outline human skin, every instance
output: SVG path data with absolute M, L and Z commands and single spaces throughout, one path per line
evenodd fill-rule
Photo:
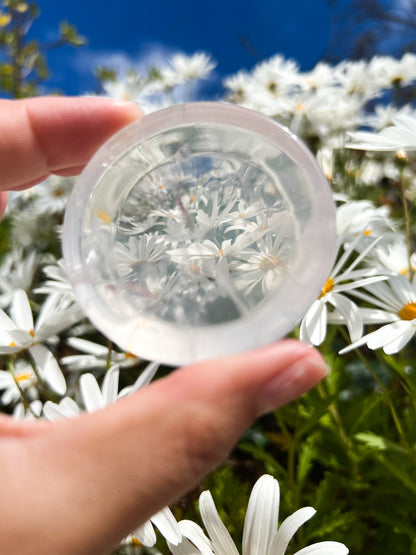
M 296 340 L 283 340 L 257 350 L 182 368 L 102 410 L 73 419 L 55 422 L 21 422 L 4 415 L 0 415 L 0 533 L 1 551 L 10 555 L 98 555 L 108 553 L 126 535 L 163 507 L 175 501 L 221 461 L 256 417 L 279 407 L 310 389 L 328 373 L 321 355 L 314 349 Z M 25 188 L 40 182 L 50 174 L 73 175 L 79 173 L 96 149 L 121 127 L 141 117 L 140 109 L 134 104 L 89 97 L 77 98 L 45 97 L 25 100 L 0 100 L 0 119 L 2 127 L 0 138 L 0 207 L 5 208 L 8 190 Z

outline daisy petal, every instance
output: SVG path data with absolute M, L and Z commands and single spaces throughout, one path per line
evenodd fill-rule
M 17 327 L 26 330 L 33 330 L 34 328 L 33 316 L 28 297 L 25 291 L 20 289 L 15 292 L 12 304 L 10 308 L 10 312 L 11 316 L 15 323 Z
M 346 555 L 349 553 L 349 549 L 343 544 L 338 542 L 329 541 L 319 542 L 320 543 L 313 544 L 298 551 L 293 555 Z
M 269 547 L 272 544 L 277 533 L 280 496 L 280 491 L 278 482 L 271 475 L 263 475 L 255 484 L 251 493 L 245 518 L 243 537 L 243 553 L 248 553 L 251 555 L 263 555 L 269 552 Z
M 133 386 L 132 390 L 135 391 L 149 384 L 155 375 L 161 363 L 156 362 L 152 362 L 147 365 L 138 378 Z
M 105 357 L 108 352 L 108 347 L 95 343 L 91 341 L 76 337 L 72 337 L 67 339 L 67 344 L 71 347 L 77 350 L 85 353 L 94 355 L 98 357 Z
M 367 336 L 367 346 L 371 349 L 376 349 L 384 346 L 398 339 L 410 326 L 409 322 L 405 321 L 398 321 L 386 325 L 379 329 L 373 332 Z
M 150 518 L 151 522 L 156 526 L 166 540 L 171 544 L 176 545 L 180 543 L 182 536 L 179 526 L 173 514 L 169 508 L 165 507 L 160 511 Z
M 199 502 L 199 507 L 202 519 L 213 545 L 216 555 L 239 555 L 236 547 L 228 531 L 219 516 L 211 494 L 209 491 L 205 491 L 200 495 Z
M 414 335 L 416 330 L 414 326 L 409 326 L 408 328 L 403 330 L 402 335 L 399 336 L 385 345 L 383 349 L 386 354 L 396 354 L 411 340 Z
M 5 330 L 12 330 L 16 328 L 16 325 L 10 317 L 2 310 L 0 310 L 0 327 L 2 331 Z
M 142 544 L 146 547 L 150 547 L 154 546 L 157 540 L 155 532 L 152 525 L 150 521 L 146 521 L 145 523 L 134 531 L 133 534 L 139 541 Z
M 88 373 L 84 374 L 80 377 L 80 386 L 81 392 L 85 407 L 88 412 L 93 412 L 100 409 L 104 406 L 102 394 L 96 379 L 92 374 Z
M 327 325 L 327 308 L 325 303 L 318 300 L 316 300 L 309 309 L 304 319 L 305 323 L 305 330 L 310 342 L 314 345 L 319 345 L 325 340 Z
M 183 537 L 187 538 L 197 548 L 197 552 L 206 555 L 212 555 L 213 553 L 212 549 L 211 542 L 207 536 L 206 536 L 201 527 L 192 521 L 188 520 L 183 520 L 179 522 L 179 527 Z
M 37 367 L 42 378 L 55 392 L 61 395 L 65 394 L 67 387 L 65 379 L 60 367 L 57 361 L 54 357 L 49 349 L 43 345 L 37 344 L 29 348 L 29 351 Z
M 270 549 L 270 553 L 274 555 L 284 555 L 288 545 L 293 536 L 298 529 L 302 525 L 313 516 L 316 512 L 313 507 L 305 507 L 298 510 L 283 521 L 278 530 L 277 536 L 275 538 Z
M 114 365 L 107 371 L 103 380 L 102 389 L 102 396 L 104 405 L 108 405 L 116 401 L 118 393 L 119 373 L 119 369 L 118 365 Z
M 331 304 L 337 309 L 344 319 L 348 329 L 350 336 L 353 341 L 357 340 L 361 337 L 363 330 L 363 326 L 359 310 L 357 305 L 345 296 L 337 294 L 333 294 L 331 298 Z
M 64 418 L 72 418 L 78 416 L 80 413 L 80 409 L 75 401 L 69 397 L 65 397 L 59 404 L 48 401 L 44 404 L 43 408 L 43 412 L 46 418 L 51 421 L 58 420 Z

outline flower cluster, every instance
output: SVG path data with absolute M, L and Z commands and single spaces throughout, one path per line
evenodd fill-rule
M 302 73 L 296 63 L 279 55 L 259 64 L 250 72 L 241 72 L 225 80 L 226 100 L 257 110 L 289 126 L 310 146 L 333 188 L 337 222 L 337 249 L 334 265 L 320 293 L 304 315 L 296 333 L 307 343 L 322 347 L 337 334 L 336 348 L 342 355 L 363 347 L 393 356 L 412 346 L 416 330 L 416 256 L 414 249 L 414 228 L 409 210 L 416 197 L 416 177 L 413 153 L 416 148 L 416 112 L 411 105 L 398 106 L 390 102 L 391 92 L 405 88 L 416 81 L 416 55 L 406 54 L 400 61 L 385 56 L 358 62 L 345 61 L 334 67 L 320 62 L 313 70 Z M 266 300 L 269 293 L 278 287 L 293 254 L 293 239 L 277 230 L 289 211 L 280 198 L 268 203 L 242 189 L 241 163 L 228 168 L 211 166 L 200 173 L 196 196 L 187 183 L 186 167 L 182 166 L 180 183 L 166 187 L 167 176 L 148 175 L 142 186 L 150 207 L 143 215 L 143 198 L 130 198 L 132 210 L 119 216 L 120 235 L 113 253 L 119 277 L 135 294 L 135 302 L 168 320 L 181 321 L 193 313 L 196 323 L 228 320 Z M 60 236 L 63 213 L 74 179 L 51 177 L 39 187 L 12 196 L 3 224 L 9 247 L 0 260 L 0 402 L 2 410 L 18 418 L 69 419 L 84 411 L 95 411 L 149 383 L 158 368 L 107 342 L 89 322 L 74 297 L 60 255 Z M 127 545 L 155 545 L 156 539 L 151 521 L 167 539 L 172 553 L 239 553 L 219 517 L 209 493 L 202 494 L 199 505 L 206 533 L 192 521 L 176 521 L 166 508 L 126 540 Z M 215 65 L 206 54 L 177 55 L 151 77 L 131 75 L 104 84 L 105 95 L 138 101 L 148 112 L 176 100 L 171 93 L 183 84 L 206 77 Z M 248 506 L 243 541 L 243 553 L 284 553 L 293 534 L 315 512 L 312 508 L 301 509 L 278 526 L 278 485 L 269 475 L 256 484 Z M 329 541 L 298 550 L 298 555 L 347 553 L 345 546 Z M 106 206 L 96 212 L 104 236 L 110 222 Z M 188 314 L 180 314 L 175 301 L 180 290 L 186 299 Z M 233 302 L 225 307 L 224 298 Z

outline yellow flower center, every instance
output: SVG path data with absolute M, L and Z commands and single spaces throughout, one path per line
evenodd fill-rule
M 334 286 L 334 281 L 332 278 L 328 278 L 323 287 L 320 294 L 319 298 L 321 298 L 333 290 Z
M 111 218 L 109 214 L 107 212 L 103 211 L 97 211 L 97 215 L 99 219 L 101 219 L 104 223 L 109 224 L 111 223 Z
M 32 379 L 33 375 L 30 371 L 25 371 L 27 372 L 20 372 L 20 373 L 15 375 L 16 381 L 19 382 L 19 383 L 28 381 Z
M 410 321 L 414 319 L 416 319 L 416 302 L 412 302 L 403 306 L 401 310 L 400 310 L 398 314 L 401 319 L 403 320 Z
M 271 270 L 272 270 L 277 267 L 277 266 L 279 262 L 279 258 L 276 256 L 263 257 L 259 264 L 259 268 L 264 272 Z
M 53 190 L 53 196 L 57 198 L 63 197 L 65 194 L 65 190 L 62 188 L 61 188 L 58 187 Z
M 142 545 L 140 541 L 134 536 L 132 536 L 131 543 L 133 545 L 138 547 L 142 547 Z
M 30 331 L 29 329 L 29 333 L 33 339 L 34 335 L 35 337 L 35 332 L 32 328 Z
M 134 360 L 138 358 L 137 356 L 130 352 L 125 352 L 124 355 L 126 359 L 129 359 Z
M 8 25 L 10 22 L 12 18 L 11 15 L 3 12 L 0 12 L 0 27 L 4 27 Z

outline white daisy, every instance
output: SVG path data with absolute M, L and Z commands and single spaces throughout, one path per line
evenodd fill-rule
M 0 307 L 3 308 L 9 306 L 12 300 L 14 294 L 17 289 L 23 289 L 28 291 L 32 282 L 34 274 L 36 270 L 38 261 L 38 256 L 35 250 L 32 251 L 25 257 L 21 249 L 15 249 L 6 256 L 0 269 Z
M 67 355 L 61 358 L 61 363 L 65 365 L 70 370 L 84 370 L 93 368 L 98 369 L 106 369 L 109 360 L 111 365 L 118 364 L 120 368 L 134 366 L 139 360 L 137 356 L 128 352 L 120 352 L 113 349 L 109 350 L 107 346 L 77 337 L 71 337 L 66 340 L 67 345 L 79 351 L 84 354 Z
M 44 267 L 43 270 L 48 279 L 40 286 L 36 288 L 33 292 L 39 294 L 44 294 L 59 293 L 67 295 L 72 300 L 74 300 L 74 294 L 72 286 L 68 279 L 66 270 L 63 259 L 59 259 L 56 264 L 51 264 Z
M 345 295 L 355 289 L 386 279 L 386 275 L 379 275 L 375 269 L 371 268 L 355 269 L 379 240 L 376 239 L 371 243 L 346 267 L 347 262 L 352 256 L 358 243 L 361 239 L 362 234 L 358 234 L 345 249 L 329 276 L 323 287 L 319 297 L 308 310 L 301 323 L 300 330 L 300 339 L 314 345 L 319 345 L 325 340 L 329 311 L 334 309 L 341 314 L 348 329 L 351 339 L 354 341 L 361 337 L 363 330 L 363 322 L 357 305 Z M 338 251 L 341 247 L 344 237 L 340 236 L 338 240 Z
M 103 89 L 106 95 L 114 99 L 124 101 L 133 101 L 137 100 L 145 84 L 145 79 L 139 74 L 135 72 L 129 72 L 129 73 L 117 79 L 104 81 L 102 84 Z
M 128 279 L 136 277 L 138 270 L 145 268 L 146 263 L 154 263 L 165 258 L 167 245 L 164 237 L 158 234 L 145 234 L 138 237 L 130 236 L 128 240 L 127 244 L 117 243 L 114 250 L 114 260 L 116 264 L 117 271 L 121 277 Z
M 403 238 L 398 234 L 396 234 L 395 240 L 381 243 L 374 248 L 372 255 L 383 267 L 396 274 L 399 274 L 409 278 L 412 272 L 416 272 L 416 253 L 413 253 L 409 258 L 408 248 Z
M 162 80 L 172 86 L 196 79 L 206 78 L 215 67 L 216 63 L 206 54 L 202 52 L 198 52 L 190 56 L 179 53 L 175 54 L 169 61 L 171 67 L 161 70 Z
M 337 207 L 336 214 L 337 235 L 345 234 L 349 239 L 360 233 L 372 237 L 377 236 L 387 231 L 392 231 L 393 225 L 389 217 L 389 210 L 387 206 L 375 207 L 371 201 L 365 200 L 360 200 L 356 201 L 348 201 L 341 204 Z
M 28 296 L 24 290 L 20 289 L 15 292 L 9 311 L 10 316 L 0 309 L 0 354 L 16 353 L 22 350 L 31 348 L 47 340 L 80 320 L 83 316 L 81 308 L 77 305 L 70 302 L 59 294 L 50 294 L 41 307 L 35 325 Z
M 100 387 L 95 376 L 90 373 L 85 373 L 80 376 L 79 383 L 79 388 L 82 405 L 87 412 L 91 413 L 101 409 L 113 403 L 118 399 L 134 392 L 150 383 L 159 368 L 159 363 L 153 362 L 147 365 L 141 373 L 134 384 L 122 389 L 119 393 L 119 365 L 113 365 L 105 374 L 104 378 Z M 55 420 L 65 418 L 71 418 L 79 415 L 83 410 L 76 401 L 69 397 L 64 397 L 58 404 L 48 400 L 44 405 L 43 412 L 47 420 Z
M 6 406 L 21 400 L 22 396 L 21 391 L 23 392 L 26 398 L 36 399 L 38 395 L 36 387 L 38 379 L 31 365 L 26 361 L 22 359 L 17 359 L 10 371 L 0 370 L 0 390 L 4 390 L 1 397 L 2 404 Z
M 28 194 L 32 201 L 31 209 L 35 209 L 38 214 L 53 214 L 63 212 L 66 206 L 70 194 L 73 188 L 75 177 L 63 177 L 52 175 L 46 181 L 31 188 Z
M 398 115 L 393 120 L 394 125 L 383 129 L 378 133 L 360 131 L 347 134 L 352 142 L 347 143 L 346 147 L 354 149 L 380 151 L 416 150 L 416 118 L 408 115 Z
M 174 545 L 178 545 L 182 539 L 182 534 L 179 525 L 172 512 L 167 506 L 153 516 L 141 526 L 134 531 L 124 540 L 123 544 L 131 544 L 139 546 L 152 547 L 156 544 L 157 538 L 152 524 L 156 527 L 169 544 Z
M 355 296 L 374 305 L 377 309 L 367 309 L 365 313 L 367 323 L 388 323 L 375 331 L 367 334 L 339 352 L 343 354 L 365 344 L 370 349 L 382 348 L 386 354 L 396 354 L 413 338 L 416 331 L 416 278 L 411 282 L 405 277 L 401 275 L 391 276 L 385 283 L 375 283 L 364 286 L 368 292 L 354 292 Z
M 305 507 L 297 511 L 283 521 L 278 528 L 278 522 L 280 498 L 280 491 L 278 482 L 271 475 L 263 475 L 254 486 L 249 501 L 245 518 L 242 542 L 242 555 L 284 555 L 290 541 L 298 528 L 313 516 L 316 511 L 311 507 Z M 238 550 L 231 536 L 220 518 L 211 495 L 209 491 L 204 491 L 199 498 L 199 508 L 208 536 L 203 531 L 199 526 L 190 521 L 181 521 L 179 524 L 184 540 L 177 546 L 168 545 L 174 555 L 196 555 L 200 553 L 206 555 L 239 555 Z M 337 542 L 321 542 L 309 546 L 297 551 L 295 555 L 346 555 L 349 551 L 345 545 Z
M 238 288 L 244 288 L 245 292 L 249 293 L 259 285 L 265 295 L 274 289 L 284 273 L 285 269 L 290 258 L 290 254 L 287 247 L 278 236 L 272 237 L 272 234 L 268 234 L 255 245 L 258 248 L 246 249 L 241 254 L 245 261 L 236 265 L 235 269 L 236 277 L 233 279 L 234 283 L 238 284 Z

